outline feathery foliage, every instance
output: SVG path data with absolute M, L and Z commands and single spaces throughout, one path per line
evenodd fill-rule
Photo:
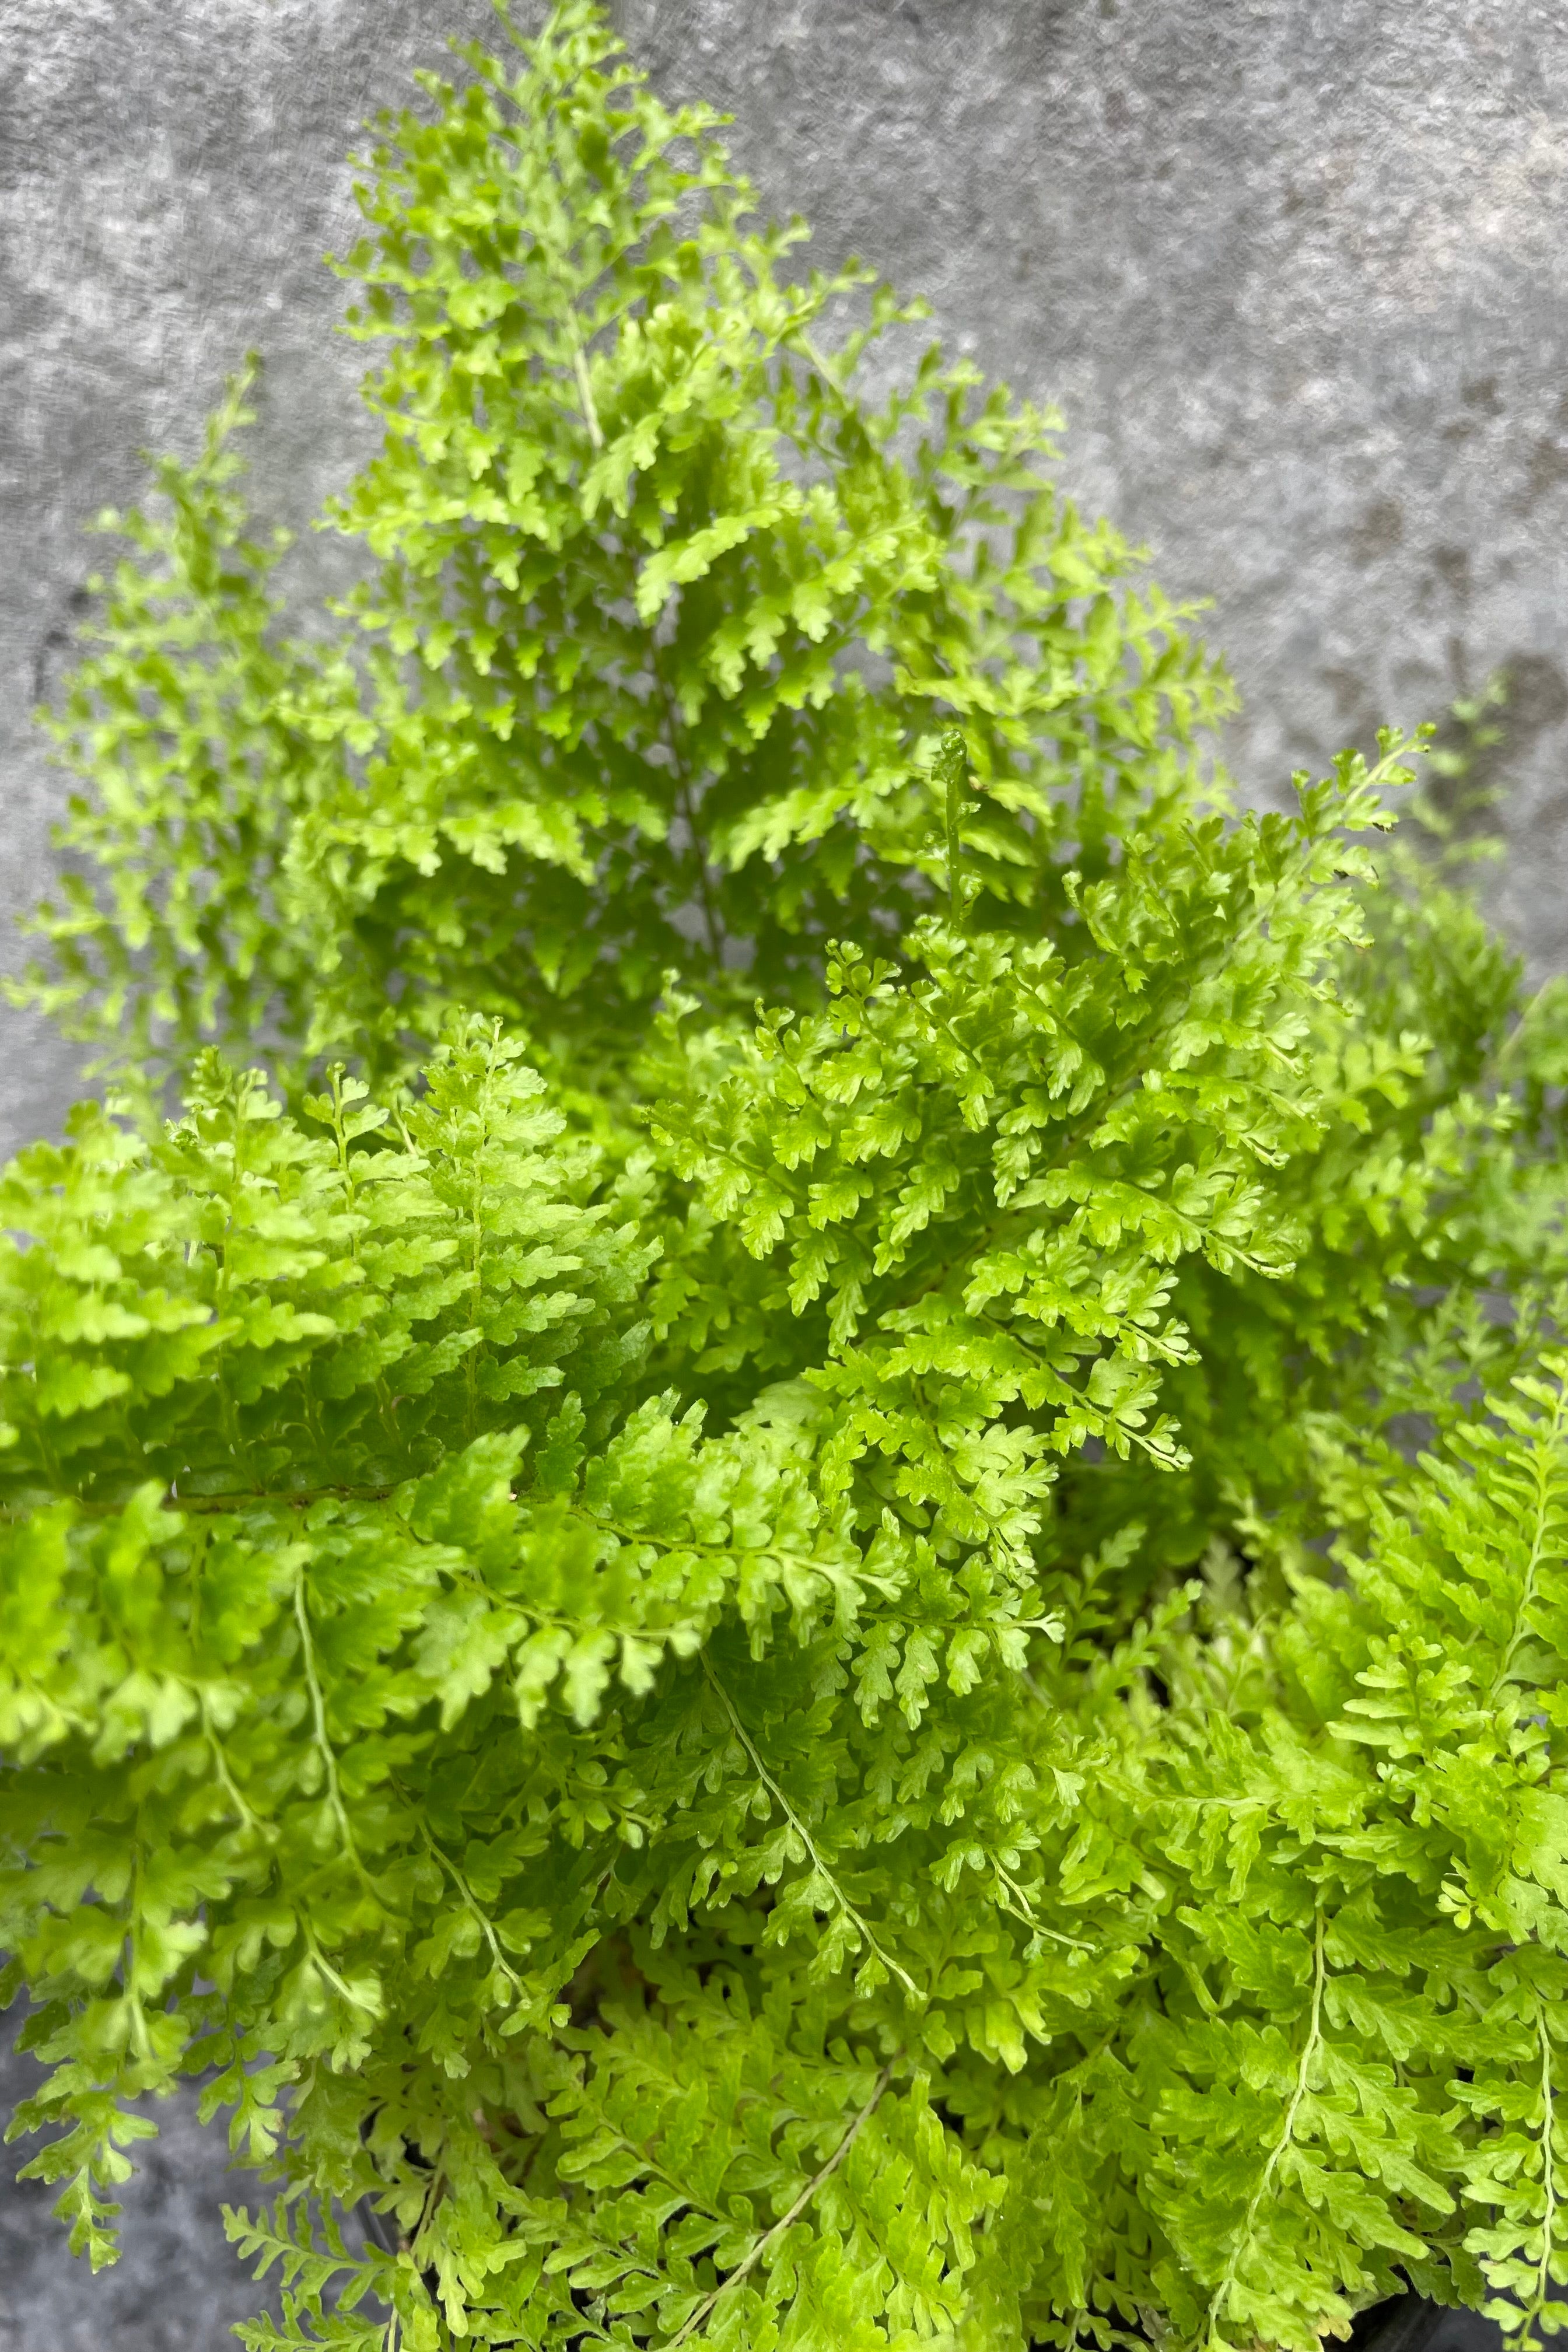
M 195 467 L 162 466 L 55 725 L 83 781 L 32 994 L 103 1053 L 120 1087 L 0 1182 L 0 1932 L 47 2075 L 21 2114 L 79 2249 L 112 2258 L 116 2186 L 182 2076 L 275 2189 L 232 2233 L 283 2285 L 283 2316 L 240 2331 L 264 2347 L 1315 2347 L 1400 2285 L 1492 2309 L 1530 2346 L 1568 2321 L 1568 1431 L 1563 992 L 1533 996 L 1446 867 L 1382 838 L 1413 772 L 1392 733 L 1273 814 L 1238 814 L 1199 747 L 1229 689 L 1113 530 L 1079 520 L 1049 476 L 1049 419 L 930 353 L 899 373 L 918 313 L 859 271 L 803 275 L 795 229 L 763 230 L 703 110 L 665 110 L 584 0 L 559 0 L 543 31 L 382 128 L 349 275 L 383 443 L 326 520 L 361 546 L 359 586 L 310 627 L 282 610 L 237 488 L 242 377 Z

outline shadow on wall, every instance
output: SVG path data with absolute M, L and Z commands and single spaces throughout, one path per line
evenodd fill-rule
M 1489 711 L 1484 740 L 1478 740 L 1468 761 L 1466 781 L 1469 790 L 1497 797 L 1497 821 L 1506 830 L 1508 792 L 1510 777 L 1533 759 L 1539 746 L 1568 716 L 1568 684 L 1559 665 L 1545 655 L 1522 653 L 1503 663 L 1495 677 L 1495 706 Z M 1440 728 L 1436 745 L 1440 751 L 1450 728 Z

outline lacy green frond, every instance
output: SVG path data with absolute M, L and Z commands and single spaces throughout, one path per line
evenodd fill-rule
M 269 2193 L 229 2220 L 282 2309 L 240 2330 L 252 2348 L 975 2352 L 1310 2352 L 1404 2288 L 1489 2310 L 1527 2347 L 1568 2321 L 1568 1402 L 1564 991 L 1535 993 L 1463 891 L 1463 866 L 1386 840 L 1423 735 L 1346 754 L 1283 815 L 1238 813 L 1205 746 L 1229 688 L 1113 529 L 1079 518 L 1051 478 L 1053 420 L 910 341 L 920 315 L 858 267 L 815 276 L 731 169 L 709 110 L 664 107 L 586 0 L 558 0 L 537 40 L 507 39 L 376 132 L 347 278 L 380 446 L 322 520 L 357 546 L 357 585 L 341 610 L 289 612 L 238 491 L 243 373 L 194 466 L 161 465 L 54 720 L 80 782 L 30 993 L 104 1055 L 110 1090 L 0 1174 L 0 1935 L 43 2074 L 17 2116 L 77 2246 L 102 2263 L 153 2096 L 190 2077 Z

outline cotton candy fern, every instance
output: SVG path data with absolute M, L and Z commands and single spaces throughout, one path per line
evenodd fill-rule
M 1276 2347 L 1307 2352 L 1404 2287 L 1492 2310 L 1530 2346 L 1568 2320 L 1568 1422 L 1563 996 L 1532 997 L 1451 874 L 1385 837 L 1413 771 L 1398 737 L 1299 788 L 1296 816 L 1239 814 L 1200 750 L 1228 688 L 1127 548 L 1053 488 L 1047 418 L 910 345 L 917 315 L 856 268 L 815 278 L 756 216 L 704 110 L 666 111 L 583 0 L 560 0 L 543 30 L 382 128 L 348 275 L 383 446 L 324 520 L 359 542 L 359 583 L 341 611 L 285 614 L 238 491 L 243 375 L 195 467 L 162 466 L 54 724 L 82 781 L 31 992 L 104 1058 L 110 1092 L 0 1185 L 0 1929 L 45 2074 L 16 2121 L 96 2265 L 154 2095 L 190 2075 L 263 2181 L 231 2231 L 283 2293 L 249 2346 L 586 2347 Z

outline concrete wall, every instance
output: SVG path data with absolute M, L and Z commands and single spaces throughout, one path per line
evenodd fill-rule
M 1024 390 L 1068 407 L 1067 475 L 1081 498 L 1153 545 L 1169 589 L 1215 597 L 1213 634 L 1231 656 L 1247 703 L 1229 752 L 1256 798 L 1389 717 L 1414 722 L 1505 666 L 1515 677 L 1506 764 L 1514 782 L 1500 910 L 1540 970 L 1568 962 L 1568 677 L 1563 551 L 1568 511 L 1568 16 L 1557 0 L 622 0 L 622 24 L 668 94 L 710 96 L 735 111 L 734 145 L 772 207 L 812 216 L 826 260 L 855 249 L 935 302 L 942 332 Z M 443 34 L 488 25 L 485 0 L 0 0 L 0 915 L 37 896 L 60 789 L 29 729 L 29 708 L 58 675 L 93 553 L 80 527 L 101 505 L 136 495 L 142 447 L 192 449 L 225 376 L 251 342 L 267 355 L 254 487 L 264 515 L 301 523 L 362 446 L 352 392 L 358 354 L 329 333 L 340 295 L 319 256 L 353 234 L 346 154 L 361 121 L 439 54 Z M 91 2284 L 47 2232 L 36 2194 L 0 2203 L 0 2352 L 216 2346 L 237 2293 L 213 2216 L 218 2184 L 187 2117 L 132 2213 L 121 2284 Z M 0 1017 L 0 1151 L 55 1125 L 76 1083 L 69 1057 L 37 1024 Z

